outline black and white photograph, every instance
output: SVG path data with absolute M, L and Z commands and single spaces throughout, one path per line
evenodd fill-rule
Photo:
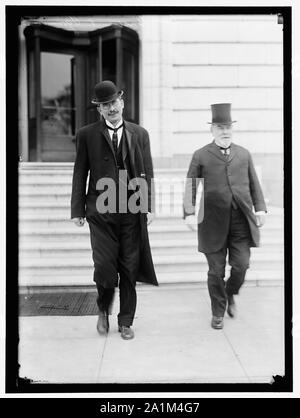
M 7 36 L 12 30 L 17 54 L 10 62 L 16 63 L 5 85 L 8 98 L 9 82 L 15 83 L 12 97 L 7 103 L 7 112 L 16 111 L 11 127 L 17 136 L 10 137 L 6 124 L 7 171 L 10 158 L 14 158 L 15 200 L 14 206 L 16 238 L 10 248 L 17 250 L 17 258 L 6 262 L 6 315 L 15 308 L 14 329 L 8 330 L 12 349 L 9 355 L 17 354 L 16 376 L 6 376 L 7 382 L 16 381 L 16 392 L 54 391 L 84 391 L 84 386 L 97 392 L 150 391 L 154 384 L 157 391 L 200 391 L 209 386 L 220 391 L 269 392 L 292 392 L 293 357 L 292 338 L 292 183 L 291 74 L 291 7 L 206 7 L 181 5 L 161 7 L 102 5 L 49 6 L 41 4 L 34 6 L 6 6 Z M 7 277 L 10 263 L 17 277 Z

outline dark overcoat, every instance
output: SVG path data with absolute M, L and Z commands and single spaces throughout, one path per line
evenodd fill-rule
M 76 136 L 76 143 L 77 151 L 73 174 L 71 205 L 71 218 L 80 217 L 84 217 L 88 218 L 96 215 L 101 216 L 97 211 L 96 202 L 100 192 L 96 187 L 98 180 L 105 178 L 110 178 L 118 182 L 118 178 L 119 174 L 116 160 L 111 140 L 103 120 L 86 126 L 79 129 Z M 124 167 L 128 172 L 132 178 L 146 178 L 148 185 L 147 196 L 143 197 L 148 199 L 148 211 L 151 212 L 155 205 L 154 196 L 151 186 L 151 179 L 153 179 L 153 169 L 149 138 L 148 132 L 140 126 L 130 122 L 124 121 L 125 141 L 122 141 L 122 152 Z M 149 284 L 158 285 L 155 273 L 149 241 L 147 226 L 147 217 L 146 213 L 140 213 L 141 242 L 138 280 Z M 86 193 L 86 185 L 89 174 L 88 189 Z
M 224 246 L 229 232 L 232 202 L 233 198 L 244 214 L 248 222 L 250 231 L 250 246 L 254 247 L 259 246 L 259 233 L 253 208 L 257 211 L 267 211 L 261 187 L 255 170 L 250 152 L 246 149 L 233 143 L 231 145 L 230 156 L 224 156 L 214 142 L 196 151 L 193 155 L 188 172 L 187 177 L 194 180 L 187 182 L 184 200 L 184 218 L 191 214 L 195 214 L 196 195 L 198 185 L 202 183 L 203 191 L 199 208 L 198 219 L 198 251 L 205 253 L 216 252 Z M 196 180 L 201 178 L 204 180 Z

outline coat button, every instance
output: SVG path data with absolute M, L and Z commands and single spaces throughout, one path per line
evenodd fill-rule
M 104 157 L 104 160 L 107 161 L 109 160 L 109 157 Z

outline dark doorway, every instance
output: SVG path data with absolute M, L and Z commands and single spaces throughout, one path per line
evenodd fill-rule
M 75 32 L 40 24 L 36 24 L 26 27 L 24 33 L 27 41 L 28 73 L 29 157 L 30 161 L 46 161 L 69 162 L 75 160 L 75 136 L 77 129 L 86 124 L 94 122 L 99 119 L 99 114 L 91 103 L 94 93 L 94 87 L 97 82 L 107 79 L 111 80 L 121 89 L 125 92 L 125 103 L 124 118 L 135 123 L 139 122 L 138 60 L 139 44 L 138 37 L 135 31 L 119 25 L 114 25 L 90 32 Z

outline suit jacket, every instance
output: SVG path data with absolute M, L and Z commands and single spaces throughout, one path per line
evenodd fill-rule
M 77 154 L 74 166 L 71 205 L 71 218 L 80 217 L 85 217 L 87 211 L 96 211 L 96 202 L 99 192 L 96 188 L 97 181 L 102 178 L 108 177 L 118 181 L 118 171 L 115 156 L 110 137 L 103 121 L 98 122 L 85 126 L 78 130 L 76 137 Z M 153 169 L 148 132 L 143 128 L 135 124 L 124 121 L 124 126 L 127 142 L 123 140 L 123 152 L 124 166 L 134 179 L 141 177 L 147 179 L 148 189 L 148 205 L 149 213 L 155 206 L 154 198 L 155 194 L 151 192 L 151 180 L 153 177 Z M 88 190 L 86 194 L 86 184 L 89 173 L 89 179 Z
M 250 231 L 250 246 L 259 246 L 259 233 L 253 208 L 257 211 L 267 211 L 262 191 L 255 170 L 250 152 L 246 149 L 233 143 L 231 145 L 231 151 L 229 157 L 224 156 L 214 142 L 196 151 L 193 155 L 188 172 L 187 177 L 192 179 L 186 186 L 184 201 L 184 219 L 187 215 L 195 214 L 196 193 L 200 178 L 203 178 L 203 191 L 198 216 L 198 251 L 206 253 L 216 252 L 225 244 L 229 230 L 232 202 L 233 198 L 244 214 L 248 222 Z
M 111 140 L 106 127 L 105 122 L 102 120 L 97 122 L 83 127 L 78 130 L 76 137 L 76 143 L 77 151 L 73 174 L 71 205 L 71 218 L 80 217 L 88 217 L 97 214 L 96 202 L 100 192 L 96 189 L 97 181 L 105 177 L 108 177 L 118 181 L 118 171 L 117 164 Z M 148 211 L 150 212 L 155 208 L 154 193 L 151 193 L 151 179 L 153 179 L 153 169 L 149 138 L 148 132 L 143 128 L 131 122 L 124 121 L 124 129 L 126 141 L 122 141 L 123 145 L 122 153 L 124 166 L 132 178 L 145 178 L 148 184 L 147 195 L 142 195 L 142 198 L 148 200 Z M 146 213 L 141 213 L 140 218 L 142 245 L 141 252 L 139 281 L 143 281 L 149 283 L 157 285 L 153 264 L 149 242 L 147 226 L 147 217 Z M 86 185 L 89 174 L 88 188 L 86 192 Z

